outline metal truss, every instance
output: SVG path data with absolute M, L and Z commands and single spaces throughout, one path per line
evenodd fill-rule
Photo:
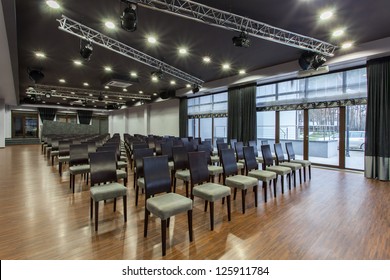
M 39 95 L 44 96 L 49 93 L 52 97 L 65 98 L 71 100 L 75 100 L 79 99 L 85 101 L 103 102 L 119 104 L 125 103 L 127 101 L 132 99 L 137 100 L 151 100 L 151 97 L 147 95 L 135 94 L 119 94 L 114 92 L 108 91 L 88 90 L 78 89 L 80 88 L 63 87 L 47 85 L 36 85 L 28 87 L 25 94 L 35 95 Z M 105 100 L 97 100 L 101 94 Z M 104 96 L 108 97 L 106 99 Z M 121 100 L 118 98 L 122 98 Z
M 204 81 L 174 67 L 155 58 L 135 49 L 128 46 L 120 42 L 102 34 L 63 15 L 61 18 L 56 20 L 60 23 L 59 29 L 108 49 L 122 55 L 147 65 L 185 81 L 191 84 L 202 85 Z
M 301 49 L 318 53 L 327 56 L 333 56 L 337 47 L 329 43 L 282 29 L 254 20 L 201 4 L 192 1 L 182 0 L 138 0 L 138 4 L 144 7 L 149 8 L 174 15 L 179 16 L 222 28 L 241 32 L 243 31 L 252 36 L 278 43 Z

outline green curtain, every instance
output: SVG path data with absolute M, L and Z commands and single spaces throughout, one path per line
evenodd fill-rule
M 89 125 L 92 117 L 92 111 L 81 110 L 77 110 L 77 112 L 79 119 L 79 123 L 81 124 L 85 124 Z
M 256 140 L 256 132 L 257 128 L 256 115 L 256 84 L 251 84 L 243 87 L 229 88 L 228 93 L 228 140 L 230 143 L 230 139 L 237 139 L 237 141 L 241 141 L 246 143 L 250 140 Z
M 50 108 L 43 108 L 41 107 L 37 109 L 39 110 L 40 117 L 42 121 L 45 120 L 53 121 L 55 117 L 57 110 L 58 109 Z
M 180 137 L 187 137 L 188 125 L 188 103 L 187 98 L 182 98 L 180 99 L 179 116 L 179 131 Z
M 381 180 L 390 180 L 390 94 L 390 57 L 383 58 L 372 60 L 367 63 L 368 83 L 367 117 L 366 124 L 365 167 L 365 176 L 368 178 L 375 178 Z

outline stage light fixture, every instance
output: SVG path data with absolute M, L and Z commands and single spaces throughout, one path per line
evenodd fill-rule
M 239 47 L 249 47 L 250 45 L 250 40 L 245 32 L 241 32 L 239 36 L 235 36 L 232 38 L 233 44 L 234 46 Z
M 90 41 L 81 40 L 80 43 L 80 54 L 84 59 L 85 60 L 89 61 L 93 52 L 93 47 Z
M 160 70 L 155 70 L 157 71 L 152 71 L 151 74 L 152 80 L 155 81 L 161 80 L 163 76 L 163 72 Z
M 137 27 L 138 15 L 138 8 L 137 1 L 133 0 L 132 1 L 122 0 L 122 2 L 124 2 L 128 4 L 126 8 L 124 10 L 121 17 L 121 27 L 125 30 L 131 32 L 132 32 L 136 31 Z
M 103 93 L 101 93 L 98 98 L 99 101 L 103 101 L 104 99 L 103 95 L 101 94 Z
M 298 61 L 300 66 L 302 69 L 303 70 L 315 69 L 315 70 L 322 66 L 326 61 L 326 58 L 323 56 L 319 54 L 311 52 L 307 51 L 309 52 L 306 52 L 302 53 Z
M 192 91 L 194 95 L 196 93 L 199 92 L 200 88 L 200 86 L 196 84 L 192 85 Z

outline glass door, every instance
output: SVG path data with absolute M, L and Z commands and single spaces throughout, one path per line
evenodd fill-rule
M 37 138 L 38 136 L 38 115 L 34 113 L 14 112 L 12 112 L 12 137 L 15 138 Z
M 345 167 L 353 169 L 364 170 L 364 161 L 365 139 L 366 110 L 366 105 L 357 105 L 353 106 L 346 106 L 346 121 L 345 144 Z
M 280 130 L 279 134 L 280 138 L 280 142 L 285 153 L 287 156 L 287 152 L 285 148 L 285 142 L 291 142 L 293 146 L 296 158 L 297 159 L 303 159 L 303 150 L 304 128 L 304 115 L 303 110 L 297 110 L 295 111 L 280 111 Z

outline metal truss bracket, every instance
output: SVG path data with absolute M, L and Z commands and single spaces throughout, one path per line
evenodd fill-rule
M 73 35 L 89 41 L 95 44 L 103 47 L 122 55 L 142 63 L 187 82 L 191 84 L 202 85 L 204 81 L 157 59 L 109 37 L 98 32 L 63 15 L 60 19 L 56 19 L 59 23 L 59 29 Z
M 254 20 L 238 15 L 197 3 L 193 1 L 181 0 L 138 0 L 138 4 L 144 7 L 149 8 L 174 15 L 179 16 L 207 24 L 223 28 L 240 32 L 244 31 L 249 35 L 274 42 L 305 50 L 321 54 L 327 56 L 334 56 L 334 52 L 338 47 L 326 42 L 317 39 L 302 35 L 282 29 Z

